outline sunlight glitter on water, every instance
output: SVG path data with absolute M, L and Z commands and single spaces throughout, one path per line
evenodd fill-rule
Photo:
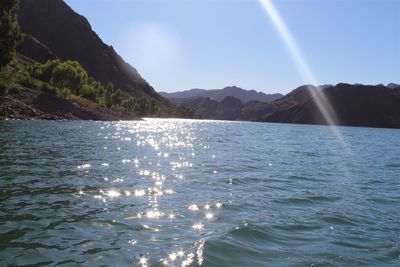
M 214 215 L 212 213 L 208 213 L 205 215 L 206 219 L 210 220 L 214 218 Z
M 121 193 L 115 190 L 110 190 L 106 192 L 105 195 L 111 198 L 116 198 L 122 195 L 121 194 Z
M 192 226 L 192 227 L 194 230 L 201 231 L 204 229 L 204 224 L 200 223 L 197 223 Z
M 147 223 L 142 225 L 146 229 L 153 230 L 165 227 L 171 227 L 162 223 L 164 218 L 178 223 L 179 227 L 184 227 L 185 223 L 181 222 L 181 216 L 177 216 L 179 210 L 177 206 L 173 211 L 165 213 L 157 208 L 164 205 L 163 197 L 170 195 L 177 194 L 172 185 L 179 186 L 176 182 L 186 183 L 182 170 L 195 167 L 189 158 L 194 158 L 199 152 L 195 150 L 194 142 L 199 139 L 191 131 L 187 120 L 177 120 L 172 123 L 168 123 L 164 120 L 160 124 L 158 120 L 146 120 L 140 127 L 129 122 L 129 126 L 120 123 L 115 127 L 116 132 L 108 137 L 119 139 L 123 141 L 132 141 L 138 148 L 143 149 L 147 147 L 151 149 L 155 153 L 142 156 L 143 160 L 138 161 L 138 157 L 133 156 L 133 160 L 129 157 L 121 160 L 121 163 L 127 165 L 132 164 L 137 168 L 141 167 L 137 170 L 138 175 L 149 180 L 145 180 L 138 186 L 147 188 L 148 189 L 121 190 L 126 197 L 133 195 L 138 198 L 148 196 L 147 205 L 154 209 L 139 212 L 135 218 L 149 222 L 158 220 L 161 224 L 155 227 Z M 194 253 L 189 252 L 186 254 L 182 249 L 169 254 L 162 261 L 165 265 L 175 263 L 180 259 L 179 266 L 189 266 L 197 256 L 198 252 Z M 214 204 L 203 204 L 201 207 L 208 212 L 203 215 L 206 220 L 210 222 L 216 217 L 211 211 L 211 206 L 222 207 L 221 203 Z M 204 231 L 205 225 L 198 221 L 189 227 L 196 232 Z M 106 192 L 104 195 L 111 198 L 121 197 L 121 193 L 113 189 Z M 171 166 L 171 170 L 175 173 L 169 177 L 162 173 L 166 163 Z M 147 266 L 151 257 L 152 252 L 148 251 L 148 255 L 139 262 L 143 266 Z M 196 203 L 190 203 L 187 209 L 195 212 L 201 209 Z M 111 181 L 123 184 L 130 181 L 126 179 L 122 180 L 115 178 Z M 181 153 L 171 155 L 171 151 L 177 151 L 178 148 Z M 191 221 L 201 219 L 193 214 Z M 209 156 L 215 160 L 216 155 Z M 198 241 L 193 240 L 193 245 Z M 164 160 L 171 158 L 169 162 Z
M 195 204 L 190 205 L 188 208 L 188 209 L 192 211 L 198 211 L 199 209 L 197 205 Z
M 105 203 L 108 199 L 114 202 L 118 199 L 125 202 L 132 195 L 136 197 L 132 199 L 139 207 L 139 212 L 126 216 L 125 219 L 142 221 L 142 228 L 153 233 L 148 242 L 155 242 L 161 237 L 163 232 L 178 228 L 182 233 L 190 229 L 194 238 L 183 247 L 187 251 L 177 250 L 165 255 L 158 261 L 166 266 L 190 266 L 195 260 L 199 266 L 203 261 L 204 239 L 199 239 L 202 233 L 212 232 L 215 228 L 214 224 L 220 223 L 219 209 L 223 207 L 222 201 L 210 201 L 206 197 L 196 203 L 191 200 L 199 199 L 194 195 L 190 198 L 183 199 L 180 204 L 173 207 L 168 205 L 165 198 L 169 196 L 179 198 L 181 194 L 176 192 L 182 185 L 195 182 L 197 177 L 185 177 L 188 169 L 197 167 L 192 163 L 200 156 L 215 163 L 220 160 L 206 141 L 196 137 L 191 131 L 190 123 L 184 125 L 169 123 L 143 122 L 140 128 L 135 125 L 119 123 L 117 130 L 114 134 L 108 136 L 125 142 L 132 142 L 138 149 L 147 151 L 145 155 L 136 154 L 134 150 L 119 161 L 128 168 L 132 168 L 142 179 L 134 181 L 134 186 L 129 188 L 128 184 L 132 185 L 133 180 L 126 178 L 111 178 L 104 181 L 112 184 L 121 186 L 102 191 L 96 197 Z M 148 249 L 139 263 L 143 266 L 151 265 L 156 261 L 157 256 L 166 252 L 158 252 Z M 215 164 L 210 166 L 212 175 L 219 175 Z M 229 188 L 228 194 L 232 199 L 233 195 L 231 188 Z M 233 185 L 232 178 L 229 178 L 229 186 Z M 169 172 L 164 168 L 170 165 Z
M 77 166 L 77 169 L 83 169 L 81 170 L 88 169 L 92 166 L 89 164 L 85 164 Z
M 135 190 L 134 194 L 136 195 L 134 196 L 140 197 L 145 195 L 146 193 L 146 191 L 142 189 L 140 190 Z
M 399 260 L 397 231 L 398 227 L 398 133 L 379 129 L 365 129 L 345 128 L 346 138 L 352 138 L 352 144 L 364 160 L 352 166 L 352 184 L 346 178 L 339 164 L 346 156 L 335 143 L 327 127 L 194 121 L 155 120 L 135 122 L 36 122 L 23 130 L 38 141 L 12 148 L 4 158 L 10 158 L 7 164 L 13 164 L 14 171 L 9 173 L 2 167 L 2 212 L 6 221 L 0 226 L 7 248 L 0 252 L 2 260 L 15 251 L 30 257 L 11 259 L 0 264 L 6 266 L 22 265 L 34 257 L 41 258 L 45 253 L 56 265 L 69 260 L 78 260 L 89 266 L 101 264 L 107 265 L 126 266 L 128 262 L 135 266 L 202 266 L 230 264 L 240 266 L 267 266 L 283 259 L 290 265 L 327 265 L 374 265 L 379 261 L 395 267 Z M 37 124 L 48 131 L 70 132 L 68 138 L 57 139 L 55 134 L 48 134 L 51 141 L 41 140 L 31 128 Z M 40 159 L 44 152 L 48 154 L 49 165 L 24 154 L 30 149 Z M 59 151 L 64 152 L 62 160 L 53 156 Z M 171 162 L 179 164 L 181 168 L 172 168 Z M 17 140 L 28 140 L 27 136 L 19 136 Z M 11 139 L 17 134 L 13 133 L 3 140 Z M 59 249 L 54 249 L 54 244 L 63 244 Z M 13 122 L 20 126 L 29 122 Z M 39 246 L 38 250 L 26 248 Z M 140 264 L 141 257 L 147 260 Z M 20 216 L 23 212 L 30 216 Z

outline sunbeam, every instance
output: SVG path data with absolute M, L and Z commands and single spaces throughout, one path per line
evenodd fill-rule
M 309 67 L 306 60 L 298 46 L 293 36 L 278 12 L 271 0 L 259 0 L 263 8 L 267 13 L 277 31 L 287 47 L 299 71 L 304 82 L 308 84 L 319 85 L 319 84 Z M 314 90 L 307 86 L 309 92 L 317 106 L 323 117 L 326 123 L 330 125 L 336 125 L 338 121 L 337 115 L 329 101 L 323 93 L 322 90 L 318 93 Z
M 308 84 L 312 84 L 318 87 L 319 83 L 309 67 L 306 60 L 287 26 L 277 10 L 271 0 L 259 0 L 263 8 L 266 12 L 280 36 L 284 42 L 300 73 L 304 82 Z M 332 105 L 324 94 L 323 90 L 313 90 L 310 86 L 306 86 L 309 92 L 325 121 L 328 125 L 332 125 L 331 130 L 342 150 L 354 160 L 355 156 L 352 152 L 350 147 L 344 138 L 338 127 L 333 126 L 339 124 L 337 115 Z M 350 173 L 345 164 L 341 164 L 341 167 L 347 177 L 350 177 Z

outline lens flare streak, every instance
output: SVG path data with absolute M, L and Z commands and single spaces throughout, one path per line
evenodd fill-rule
M 320 84 L 309 67 L 308 64 L 291 32 L 282 18 L 275 6 L 271 0 L 259 0 L 259 2 L 267 14 L 282 39 L 295 63 L 301 75 L 304 82 L 310 84 L 317 86 Z M 325 95 L 323 90 L 315 90 L 311 86 L 307 86 L 308 92 L 314 101 L 326 124 L 331 125 L 336 125 L 339 123 L 339 119 L 332 105 Z M 354 156 L 348 145 L 344 139 L 342 134 L 337 127 L 331 127 L 331 130 L 338 142 L 347 153 L 349 155 Z M 341 166 L 345 169 L 347 167 Z M 347 169 L 345 172 L 348 173 Z
M 278 11 L 275 7 L 271 0 L 259 0 L 262 6 L 268 15 L 277 31 L 283 40 L 296 64 L 304 82 L 312 84 L 317 86 L 319 84 L 316 79 L 309 67 L 306 60 L 298 46 L 289 29 L 286 25 L 284 21 L 281 17 Z M 330 125 L 334 125 L 337 124 L 337 116 L 332 106 L 329 101 L 325 96 L 322 91 L 319 93 L 307 86 L 309 92 L 311 96 L 315 102 L 319 110 L 324 118 L 326 123 Z

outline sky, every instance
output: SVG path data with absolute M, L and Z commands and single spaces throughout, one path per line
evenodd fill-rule
M 65 0 L 75 11 L 88 19 L 93 29 L 106 44 L 110 45 L 129 63 L 158 91 L 174 92 L 193 88 L 216 89 L 232 85 L 267 93 L 286 93 L 305 83 L 334 84 L 341 82 L 352 83 L 375 84 L 400 83 L 400 0 L 272 0 L 273 5 L 289 32 L 305 63 L 315 79 L 311 81 L 301 75 L 301 68 L 261 1 L 255 0 Z

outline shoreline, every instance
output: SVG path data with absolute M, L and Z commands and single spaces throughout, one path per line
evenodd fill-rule
M 91 107 L 81 104 L 77 101 L 66 99 L 47 92 L 30 89 L 25 87 L 21 87 L 16 90 L 5 95 L 0 95 L 0 120 L 33 120 L 37 119 L 46 120 L 83 120 L 104 121 L 127 120 L 140 120 L 141 118 L 134 114 L 129 114 L 106 109 L 106 108 L 95 106 Z

